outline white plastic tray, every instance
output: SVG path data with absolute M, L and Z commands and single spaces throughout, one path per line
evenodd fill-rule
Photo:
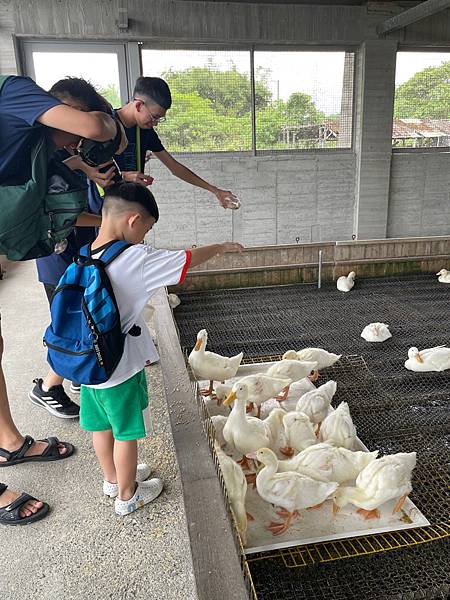
M 274 537 L 266 528 L 271 521 L 281 521 L 274 507 L 260 498 L 256 490 L 249 485 L 247 490 L 246 509 L 254 517 L 254 521 L 248 521 L 246 554 L 248 554 L 293 546 L 407 529 L 430 525 L 431 524 L 408 497 L 400 512 L 392 515 L 396 500 L 389 501 L 380 507 L 380 519 L 366 521 L 356 512 L 357 508 L 350 504 L 343 508 L 335 517 L 332 513 L 332 501 L 328 500 L 318 509 L 302 510 L 298 519 L 292 522 L 287 532 Z M 286 410 L 294 410 L 300 396 L 315 387 L 307 378 L 290 386 L 288 398 L 281 405 Z M 225 383 L 231 385 L 243 376 L 266 371 L 274 362 L 245 365 L 240 367 L 235 378 Z M 215 414 L 230 414 L 225 406 L 217 406 L 216 400 L 206 399 L 208 410 L 211 416 Z M 264 418 L 274 406 L 280 406 L 276 400 L 270 400 L 262 406 L 261 417 Z M 369 451 L 358 438 L 355 450 Z M 226 452 L 235 459 L 241 458 L 225 448 Z M 209 382 L 199 382 L 200 387 L 208 387 Z M 279 459 L 286 458 L 278 454 Z M 278 447 L 283 447 L 282 440 Z

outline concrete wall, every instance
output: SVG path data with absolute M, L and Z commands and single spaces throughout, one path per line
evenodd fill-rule
M 240 241 L 247 246 L 258 246 L 280 244 L 295 244 L 297 240 L 301 243 L 352 238 L 355 177 L 355 157 L 353 153 L 334 153 L 330 155 L 305 155 L 270 157 L 231 157 L 216 155 L 208 157 L 182 157 L 183 163 L 202 177 L 217 186 L 235 191 L 242 201 L 242 207 L 239 211 L 222 210 L 213 194 L 193 187 L 173 177 L 156 158 L 150 161 L 149 170 L 155 181 L 152 187 L 160 207 L 161 217 L 153 233 L 149 237 L 149 241 L 159 246 L 178 247 L 187 243 L 199 245 L 226 239 Z
M 307 244 L 250 248 L 239 254 L 217 256 L 207 263 L 190 270 L 183 285 L 174 287 L 172 291 L 193 291 L 223 288 L 265 286 L 301 283 L 316 283 L 318 279 L 319 250 L 322 252 L 322 266 L 321 275 L 322 281 L 336 280 L 340 276 L 355 270 L 357 278 L 383 277 L 437 272 L 450 262 L 450 238 L 445 236 L 424 238 L 394 238 L 386 240 L 372 240 Z
M 391 167 L 389 212 L 387 233 L 389 237 L 448 235 L 450 228 L 450 152 L 443 153 L 423 153 L 393 154 Z

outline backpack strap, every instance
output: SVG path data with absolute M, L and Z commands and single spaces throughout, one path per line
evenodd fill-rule
M 102 262 L 105 267 L 107 266 L 124 251 L 128 248 L 134 244 L 119 240 L 114 240 L 94 250 L 94 254 L 102 253 L 100 258 L 96 259 Z M 79 251 L 80 256 L 92 258 L 92 251 L 91 244 L 82 247 Z

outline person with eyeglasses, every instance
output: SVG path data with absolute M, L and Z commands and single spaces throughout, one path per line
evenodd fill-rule
M 154 127 L 166 120 L 166 113 L 173 103 L 169 87 L 163 79 L 155 77 L 139 77 L 136 82 L 133 94 L 132 100 L 119 109 L 116 109 L 115 114 L 121 121 L 125 129 L 128 140 L 128 146 L 122 154 L 115 159 L 125 181 L 150 185 L 154 179 L 144 174 L 146 156 L 150 152 L 164 164 L 171 172 L 175 176 L 188 183 L 208 191 L 215 195 L 220 205 L 224 208 L 234 209 L 239 207 L 238 198 L 230 191 L 221 189 L 207 182 L 174 158 L 164 147 Z M 103 190 L 94 183 L 90 183 L 91 204 L 97 205 L 99 214 L 101 209 Z

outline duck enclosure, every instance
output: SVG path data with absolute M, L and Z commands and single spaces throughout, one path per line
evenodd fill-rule
M 185 355 L 193 348 L 198 330 L 206 328 L 208 332 L 208 349 L 228 357 L 244 351 L 244 362 L 251 363 L 278 360 L 286 350 L 308 347 L 321 347 L 344 356 L 334 366 L 321 371 L 319 385 L 332 378 L 338 382 L 338 390 L 333 400 L 334 407 L 342 401 L 348 402 L 358 435 L 370 450 L 380 449 L 380 454 L 417 451 L 417 466 L 414 472 L 412 500 L 428 519 L 432 526 L 400 532 L 297 547 L 241 557 L 248 575 L 250 592 L 256 600 L 383 600 L 448 599 L 450 592 L 448 566 L 450 562 L 449 542 L 450 488 L 450 371 L 435 373 L 417 373 L 406 370 L 404 366 L 409 347 L 427 348 L 449 343 L 448 312 L 450 296 L 450 285 L 439 284 L 434 274 L 404 277 L 358 279 L 351 293 L 339 293 L 333 282 L 325 282 L 320 289 L 312 284 L 207 291 L 181 294 L 181 304 L 174 312 L 182 349 Z M 359 335 L 366 324 L 380 321 L 389 324 L 393 337 L 382 343 L 368 343 Z

